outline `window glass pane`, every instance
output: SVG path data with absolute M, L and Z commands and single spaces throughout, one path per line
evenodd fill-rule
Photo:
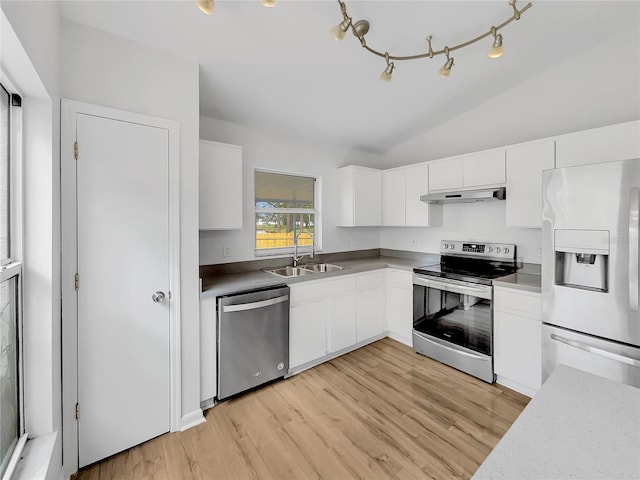
M 305 208 L 314 209 L 314 178 L 290 175 L 255 171 L 255 205 L 259 208 Z
M 294 247 L 294 231 L 298 238 L 298 246 L 310 246 L 313 244 L 314 224 L 315 215 L 311 213 L 307 214 L 285 213 L 256 213 L 256 249 L 264 249 Z M 312 235 L 305 233 L 300 232 L 308 232 Z
M 0 84 L 0 264 L 6 263 L 10 255 L 9 246 L 9 121 L 10 95 Z
M 17 290 L 16 285 L 17 277 L 13 277 L 0 283 L 0 476 L 3 474 L 20 435 L 19 410 L 18 347 L 17 300 Z

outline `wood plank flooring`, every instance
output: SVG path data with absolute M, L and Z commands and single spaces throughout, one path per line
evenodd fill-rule
M 97 479 L 297 479 L 391 479 L 470 478 L 530 399 L 497 384 L 490 385 L 415 353 L 409 347 L 386 338 L 290 378 L 220 404 L 205 412 L 207 422 L 184 432 L 169 433 L 83 469 L 77 475 L 78 480 Z

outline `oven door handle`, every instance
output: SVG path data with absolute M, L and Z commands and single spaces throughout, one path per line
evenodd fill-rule
M 480 298 L 491 300 L 492 298 L 492 286 L 476 285 L 464 282 L 445 281 L 436 280 L 415 275 L 413 277 L 413 284 L 416 285 L 423 286 L 459 294 L 470 295 Z
M 420 336 L 421 339 L 442 348 L 456 353 L 460 355 L 471 357 L 478 360 L 487 361 L 489 358 L 467 352 L 461 350 L 444 344 L 433 340 L 425 336 L 414 330 L 415 334 Z

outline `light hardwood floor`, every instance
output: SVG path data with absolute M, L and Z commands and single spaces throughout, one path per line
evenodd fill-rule
M 529 398 L 496 384 L 490 385 L 415 353 L 407 346 L 386 338 L 282 381 L 220 404 L 205 412 L 207 422 L 184 432 L 167 434 L 81 470 L 77 479 L 134 479 L 149 478 L 168 479 L 390 479 L 469 478 L 474 472 L 527 404 Z

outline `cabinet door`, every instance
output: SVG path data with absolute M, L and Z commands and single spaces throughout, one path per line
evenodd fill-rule
M 541 366 L 541 347 L 542 325 L 540 321 L 515 314 L 497 310 L 495 314 L 494 351 L 495 373 L 531 389 L 536 390 L 540 388 L 542 375 Z
M 378 226 L 382 225 L 382 172 L 378 170 L 360 167 L 356 167 L 354 174 L 354 226 Z
M 241 229 L 243 225 L 242 218 L 243 211 L 242 206 L 243 183 L 242 178 L 242 147 L 214 142 L 200 140 L 199 169 L 199 230 L 212 230 Z
M 332 295 L 329 299 L 329 322 L 330 340 L 329 351 L 333 353 L 355 345 L 357 341 L 356 324 L 356 296 L 355 291 L 345 293 Z
M 640 121 L 634 121 L 578 132 L 561 136 L 556 139 L 556 167 L 558 168 L 595 163 L 626 160 L 640 158 Z
M 506 222 L 507 226 L 541 228 L 542 224 L 542 170 L 553 169 L 555 165 L 555 141 L 549 141 L 538 143 L 512 147 L 508 148 L 506 153 L 507 173 Z
M 428 176 L 429 192 L 443 190 L 459 189 L 463 187 L 463 158 L 448 159 L 433 161 L 428 163 Z
M 357 278 L 357 302 L 356 306 L 357 314 L 357 341 L 360 342 L 386 332 L 386 295 L 385 288 L 383 284 L 383 276 L 382 272 L 376 272 L 362 275 Z
M 325 356 L 327 352 L 326 298 L 321 298 L 311 302 L 299 304 L 290 308 L 290 325 L 289 330 L 290 352 L 290 370 L 297 367 Z
M 478 187 L 492 185 L 499 185 L 505 183 L 505 150 L 492 151 L 479 153 L 463 157 L 463 185 L 465 188 L 470 187 Z
M 438 205 L 430 205 L 420 201 L 420 196 L 428 193 L 429 185 L 429 168 L 428 164 L 421 164 L 405 168 L 405 226 L 418 227 L 441 226 L 442 206 Z
M 388 273 L 388 297 L 387 320 L 387 329 L 391 335 L 398 337 L 396 339 L 408 345 L 412 345 L 413 309 L 413 297 L 412 274 L 408 272 L 390 270 Z
M 396 169 L 382 172 L 383 184 L 383 224 L 386 226 L 405 226 L 405 199 L 406 195 L 405 174 L 405 169 Z
M 542 328 L 541 313 L 541 298 L 540 294 L 519 291 L 511 289 L 494 287 L 494 358 L 495 374 L 516 384 L 507 384 L 510 388 L 526 387 L 522 392 L 528 395 L 540 388 L 542 378 L 541 359 Z
M 339 211 L 339 226 L 349 227 L 360 226 L 382 226 L 382 174 L 380 170 L 356 166 L 346 166 L 338 169 L 338 180 L 340 200 Z

